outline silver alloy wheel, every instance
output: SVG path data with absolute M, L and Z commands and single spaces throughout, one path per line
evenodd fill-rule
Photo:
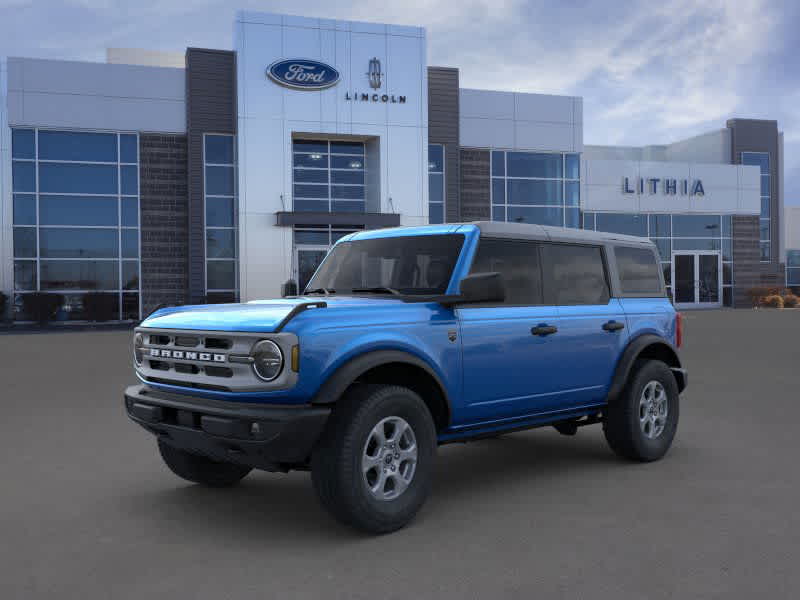
M 418 449 L 413 429 L 403 418 L 391 416 L 383 419 L 375 425 L 367 437 L 362 454 L 362 471 L 365 484 L 371 495 L 378 500 L 394 500 L 404 492 L 413 480 L 417 464 Z
M 640 398 L 639 407 L 639 419 L 640 427 L 645 436 L 650 439 L 654 439 L 660 436 L 663 432 L 665 427 L 668 414 L 668 400 L 666 391 L 663 385 L 658 381 L 652 380 L 645 385 Z

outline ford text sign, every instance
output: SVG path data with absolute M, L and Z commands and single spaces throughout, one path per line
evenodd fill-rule
M 288 59 L 276 61 L 267 68 L 267 76 L 279 84 L 293 89 L 316 90 L 332 87 L 340 80 L 340 74 L 336 69 L 329 65 L 318 61 L 306 59 Z

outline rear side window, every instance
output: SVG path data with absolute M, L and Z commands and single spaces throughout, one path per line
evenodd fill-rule
M 609 289 L 601 247 L 564 244 L 541 244 L 541 255 L 544 286 L 544 300 L 546 304 L 563 305 L 607 304 L 610 298 Z
M 506 297 L 505 304 L 514 305 L 534 305 L 542 303 L 542 282 L 537 243 L 531 242 L 504 240 L 481 239 L 476 256 L 471 267 L 471 273 L 498 272 L 503 276 L 506 288 Z
M 615 247 L 614 251 L 616 258 L 622 293 L 664 295 L 659 274 L 659 267 L 654 253 L 651 249 L 624 247 Z

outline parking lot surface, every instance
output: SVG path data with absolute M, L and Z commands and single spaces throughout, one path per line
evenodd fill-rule
M 796 434 L 800 398 L 800 311 L 726 311 L 686 313 L 686 342 L 682 355 L 691 383 L 682 399 L 680 424 L 673 449 L 662 462 L 642 465 L 623 462 L 609 452 L 599 426 L 585 428 L 568 438 L 548 428 L 440 448 L 434 492 L 410 527 L 388 536 L 369 538 L 336 524 L 318 505 L 307 473 L 275 474 L 254 472 L 233 490 L 209 490 L 177 479 L 161 464 L 153 437 L 128 421 L 122 406 L 122 389 L 133 381 L 129 332 L 117 331 L 0 335 L 0 487 L 0 599 L 284 598 L 648 598 L 800 598 L 797 560 L 800 556 L 800 437 Z

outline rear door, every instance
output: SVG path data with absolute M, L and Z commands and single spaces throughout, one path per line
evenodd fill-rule
M 553 243 L 542 243 L 541 248 L 541 259 L 543 270 L 544 302 L 558 307 L 559 321 L 557 339 L 552 351 L 557 353 L 557 362 L 565 367 L 563 393 L 559 398 L 561 406 L 551 406 L 555 409 L 587 405 L 604 402 L 617 361 L 627 342 L 628 333 L 625 315 L 619 300 L 611 297 L 608 272 L 603 246 Z
M 463 415 L 456 416 L 457 423 L 500 420 L 540 412 L 552 403 L 560 403 L 565 366 L 555 349 L 558 342 L 558 334 L 532 333 L 535 328 L 558 328 L 558 311 L 554 306 L 543 304 L 541 269 L 537 242 L 497 239 L 481 239 L 470 273 L 501 272 L 506 283 L 506 301 L 498 304 L 463 305 L 456 309 L 461 334 L 463 357 Z

